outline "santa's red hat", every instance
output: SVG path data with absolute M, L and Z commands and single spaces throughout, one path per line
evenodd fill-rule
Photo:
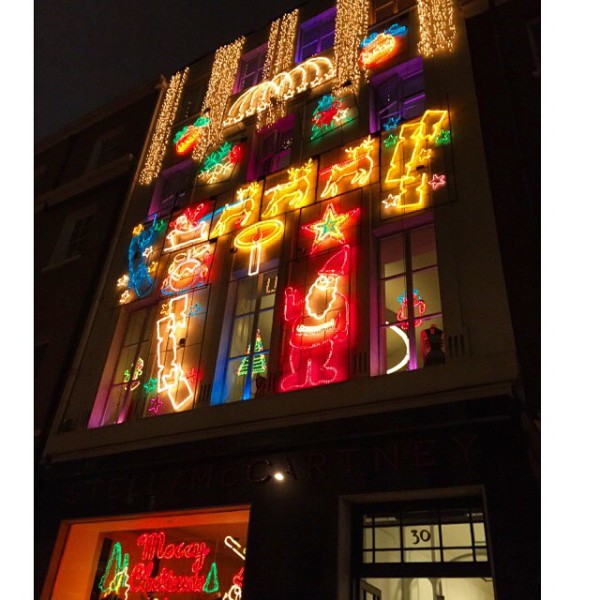
M 348 258 L 349 245 L 344 245 L 341 250 L 332 256 L 323 266 L 318 272 L 320 274 L 333 274 L 339 276 L 346 274 L 346 269 Z

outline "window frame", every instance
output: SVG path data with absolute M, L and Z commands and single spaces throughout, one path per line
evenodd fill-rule
M 410 223 L 410 227 L 396 228 L 377 237 L 376 282 L 375 294 L 377 299 L 376 306 L 371 308 L 376 319 L 377 361 L 375 375 L 388 375 L 387 362 L 387 349 L 386 332 L 393 326 L 399 326 L 400 320 L 384 323 L 383 313 L 385 309 L 385 288 L 386 282 L 404 279 L 405 295 L 410 290 L 415 290 L 413 275 L 433 269 L 437 269 L 437 287 L 440 298 L 440 310 L 415 316 L 414 302 L 407 302 L 408 315 L 404 321 L 408 321 L 408 327 L 405 331 L 408 339 L 409 360 L 398 372 L 416 371 L 426 367 L 425 363 L 419 367 L 419 356 L 422 352 L 421 340 L 417 338 L 417 328 L 421 325 L 415 325 L 416 320 L 430 321 L 434 319 L 443 319 L 444 314 L 439 281 L 439 259 L 437 251 L 437 239 L 435 233 L 435 223 L 430 215 L 425 215 L 425 219 L 417 219 Z M 435 263 L 413 268 L 413 252 L 411 239 L 415 232 L 422 231 L 429 228 L 433 229 L 436 257 Z M 397 238 L 403 238 L 403 251 L 404 269 L 401 273 L 397 273 L 386 277 L 383 273 L 382 250 L 382 244 Z
M 351 513 L 350 557 L 353 587 L 356 590 L 361 578 L 423 578 L 434 577 L 438 578 L 461 577 L 492 577 L 492 557 L 489 528 L 484 500 L 480 494 L 470 494 L 469 495 L 433 498 L 417 500 L 409 499 L 396 501 L 359 503 L 352 506 Z M 389 562 L 363 562 L 363 520 L 366 515 L 379 513 L 383 515 L 388 514 L 400 514 L 399 529 L 402 534 L 403 524 L 402 518 L 407 512 L 436 512 L 438 528 L 442 527 L 441 514 L 444 510 L 468 509 L 470 516 L 469 520 L 473 555 L 473 561 L 467 562 L 440 561 L 436 562 L 411 562 L 407 561 Z M 485 535 L 485 546 L 476 546 L 472 514 L 476 509 L 482 513 L 482 519 Z M 477 547 L 486 549 L 487 560 L 475 560 L 475 551 Z M 443 547 L 443 535 L 440 539 L 442 551 Z M 377 549 L 373 540 L 373 552 Z M 405 546 L 401 540 L 401 547 Z
M 407 12 L 416 7 L 416 0 L 387 0 L 385 7 L 392 5 L 393 7 L 392 13 L 378 19 L 377 16 L 377 10 L 375 6 L 377 0 L 372 0 L 370 12 L 370 24 L 375 25 L 385 23 L 388 19 L 392 19 L 399 15 Z M 378 9 L 381 10 L 382 6 Z
M 335 33 L 337 9 L 336 6 L 326 10 L 299 25 L 295 56 L 295 62 L 300 63 L 311 57 L 322 53 L 332 48 L 335 43 Z M 303 44 L 303 40 L 307 33 L 315 30 L 319 29 L 319 36 L 317 40 L 317 50 L 310 54 L 304 55 L 303 50 L 309 44 Z M 331 44 L 323 48 L 323 39 L 330 36 L 333 33 L 333 39 Z M 314 40 L 308 43 L 313 44 Z M 326 26 L 329 30 L 325 31 Z
M 425 111 L 426 107 L 426 97 L 423 64 L 422 57 L 416 57 L 371 77 L 371 83 L 370 106 L 370 132 L 375 133 L 379 131 L 383 128 L 383 120 L 380 115 L 387 107 L 394 103 L 400 104 L 400 109 L 394 112 L 386 114 L 388 117 L 402 113 L 405 105 L 416 102 L 422 102 L 422 109 L 419 114 L 403 120 L 410 120 L 417 117 Z M 380 108 L 378 104 L 378 95 L 379 91 L 382 87 L 393 79 L 396 79 L 396 86 L 401 88 L 400 97 L 396 97 L 393 101 L 387 104 L 385 108 Z M 423 77 L 423 83 L 422 88 L 415 92 L 405 96 L 402 92 L 405 86 L 405 82 L 411 78 L 419 76 Z
M 233 93 L 236 94 L 246 90 L 260 83 L 263 79 L 264 68 L 267 52 L 267 43 L 265 43 L 244 54 L 240 59 Z M 259 59 L 259 63 L 256 70 L 251 72 L 250 74 L 244 72 L 244 68 L 258 57 Z M 250 75 L 253 77 L 251 85 L 246 85 L 245 81 Z
M 256 132 L 254 141 L 251 161 L 248 169 L 247 182 L 266 177 L 288 167 L 291 163 L 295 129 L 295 115 L 292 113 L 276 122 L 272 125 L 264 128 Z M 264 156 L 264 148 L 266 140 L 273 135 L 277 136 L 274 146 L 280 150 Z M 288 134 L 291 142 L 288 148 L 280 148 L 286 137 Z M 266 168 L 263 166 L 267 164 Z

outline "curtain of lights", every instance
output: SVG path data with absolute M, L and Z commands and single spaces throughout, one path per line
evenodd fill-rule
M 245 38 L 242 36 L 230 44 L 221 47 L 216 51 L 207 92 L 204 99 L 201 114 L 208 114 L 210 121 L 207 127 L 207 131 L 195 148 L 192 154 L 193 160 L 202 161 L 208 149 L 212 146 L 218 144 L 223 140 L 222 125 L 227 105 L 228 99 L 232 92 L 236 77 L 239 63 Z
M 334 93 L 339 96 L 348 93 L 358 94 L 361 77 L 361 71 L 359 65 L 360 42 L 366 35 L 368 30 L 369 0 L 338 0 L 337 7 L 334 53 L 335 57 L 336 81 L 334 85 Z
M 289 69 L 294 66 L 294 55 L 299 11 L 297 9 L 272 22 L 270 29 L 267 51 L 263 72 L 263 81 L 268 81 L 280 73 Z M 258 128 L 271 124 L 285 116 L 287 102 L 282 99 L 276 99 L 267 110 L 258 115 Z
M 171 128 L 174 122 L 182 92 L 184 86 L 186 81 L 189 69 L 187 68 L 183 71 L 178 72 L 172 76 L 164 99 L 161 108 L 143 168 L 139 176 L 139 183 L 143 185 L 148 185 L 152 183 L 159 174 L 171 132 Z
M 418 14 L 420 29 L 420 39 L 418 43 L 418 49 L 421 54 L 426 57 L 431 57 L 437 54 L 450 51 L 453 49 L 456 32 L 454 21 L 454 13 L 453 0 L 418 0 Z

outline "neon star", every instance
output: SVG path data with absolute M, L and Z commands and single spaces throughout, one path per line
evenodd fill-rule
M 125 274 L 117 280 L 117 287 L 120 288 L 125 288 L 128 286 L 129 280 L 129 275 Z
M 191 317 L 197 316 L 201 311 L 201 305 L 197 302 L 193 304 L 188 313 L 188 316 Z
M 428 183 L 434 191 L 443 186 L 446 185 L 446 176 L 444 175 L 433 174 L 432 178 Z
M 161 306 L 160 314 L 164 316 L 167 316 L 169 313 L 169 304 L 167 303 Z
M 395 128 L 400 124 L 401 118 L 400 116 L 392 116 L 384 123 L 383 124 L 383 129 L 384 131 L 388 131 Z
M 149 273 L 154 273 L 156 270 L 158 265 L 157 261 L 153 261 L 148 267 L 147 269 Z
M 141 234 L 144 230 L 144 228 L 143 224 L 138 224 L 132 231 L 133 236 L 137 236 Z
M 384 144 L 386 148 L 389 148 L 395 146 L 398 140 L 398 136 L 393 134 L 391 134 L 384 140 Z
M 312 232 L 315 236 L 312 248 L 311 253 L 315 251 L 320 244 L 328 238 L 343 244 L 345 243 L 345 237 L 341 230 L 342 227 L 346 222 L 356 211 L 356 209 L 345 213 L 337 214 L 332 203 L 329 202 L 322 220 L 303 227 L 307 230 Z
M 146 393 L 149 394 L 153 391 L 156 390 L 158 381 L 157 378 L 149 378 L 149 380 L 143 386 Z
M 149 257 L 152 253 L 154 251 L 152 246 L 149 246 L 145 248 L 142 254 L 145 258 Z
M 385 199 L 382 201 L 385 208 L 388 209 L 386 208 L 396 207 L 398 203 L 399 199 L 399 195 L 397 195 L 389 194 L 387 199 Z
M 156 232 L 160 232 L 164 230 L 166 226 L 166 224 L 165 220 L 159 220 L 154 224 L 154 228 Z
M 422 148 L 419 153 L 419 160 L 420 162 L 424 162 L 432 157 L 432 150 Z
M 124 304 L 128 302 L 129 301 L 131 297 L 131 293 L 129 290 L 125 290 L 122 294 L 119 300 L 120 305 L 121 304 Z
M 439 132 L 441 133 L 436 137 L 435 141 L 436 145 L 446 145 L 450 143 L 451 139 L 451 137 L 450 130 L 443 129 Z
M 158 414 L 159 410 L 162 405 L 162 403 L 158 396 L 150 399 L 150 403 L 149 412 L 153 412 L 155 415 Z

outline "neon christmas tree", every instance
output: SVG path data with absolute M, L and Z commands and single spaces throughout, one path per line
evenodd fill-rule
M 267 369 L 267 361 L 264 352 L 264 347 L 259 329 L 257 329 L 254 347 L 254 353 L 252 371 L 253 375 L 265 373 Z M 250 343 L 247 348 L 246 355 L 243 359 L 236 372 L 237 376 L 246 376 L 248 372 L 248 366 L 250 350 Z

